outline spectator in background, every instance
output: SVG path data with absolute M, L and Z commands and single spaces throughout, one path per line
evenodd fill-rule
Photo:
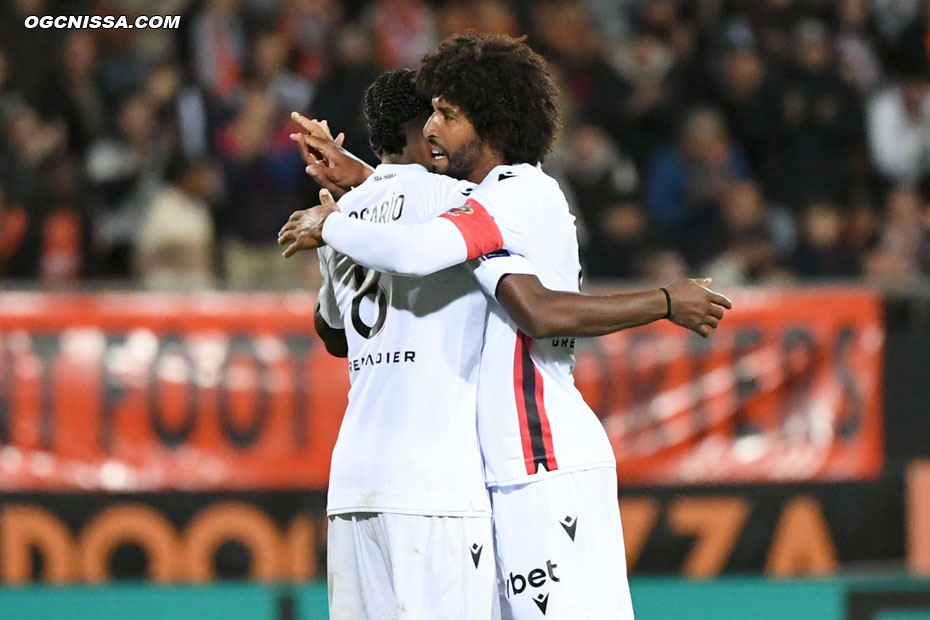
M 99 46 L 98 74 L 101 86 L 109 104 L 113 108 L 133 94 L 141 90 L 150 67 L 149 61 L 136 47 L 137 36 L 133 29 L 113 28 L 96 30 Z M 121 15 L 121 11 L 110 5 L 103 4 L 102 12 L 106 14 Z
M 201 10 L 193 17 L 189 43 L 193 58 L 194 74 L 197 81 L 204 86 L 210 95 L 222 101 L 229 101 L 241 86 L 248 52 L 248 45 L 240 7 L 240 0 L 207 0 Z
M 9 139 L 9 150 L 11 157 L 6 163 L 8 177 L 5 179 L 7 194 L 10 199 L 26 208 L 30 219 L 34 218 L 45 188 L 45 175 L 50 160 L 54 154 L 62 151 L 66 144 L 66 130 L 61 122 L 45 122 L 34 108 L 23 104 L 12 111 L 6 128 Z
M 35 15 L 60 14 L 51 10 L 51 4 L 45 0 L 8 0 L 0 3 L 0 44 L 4 48 L 12 81 L 23 96 L 25 101 L 32 105 L 41 100 L 46 81 L 56 63 L 56 57 L 53 52 L 62 36 L 62 31 L 53 29 L 37 28 L 29 30 L 29 36 L 24 36 L 24 21 L 27 16 Z
M 820 279 L 853 277 L 861 272 L 860 255 L 849 242 L 847 236 L 847 222 L 840 207 L 828 201 L 813 201 L 804 210 L 799 244 L 794 256 L 794 271 L 802 277 Z
M 729 182 L 746 177 L 749 165 L 740 150 L 730 141 L 721 115 L 713 108 L 697 108 L 685 117 L 679 141 L 659 147 L 653 156 L 646 185 L 647 204 L 651 217 L 675 242 L 692 264 L 697 265 L 707 261 L 714 250 L 708 236 L 719 220 L 720 205 Z
M 145 98 L 152 107 L 157 124 L 166 128 L 170 128 L 173 134 L 177 134 L 178 115 L 177 103 L 182 81 L 181 71 L 176 63 L 169 61 L 164 61 L 155 66 L 146 78 L 143 90 Z
M 334 27 L 340 20 L 339 3 L 332 0 L 285 0 L 275 23 L 275 30 L 281 38 L 283 45 L 293 60 L 292 68 L 295 74 L 307 80 L 311 86 L 323 78 L 329 68 L 328 44 Z
M 877 169 L 888 181 L 898 184 L 917 184 L 930 170 L 930 80 L 925 72 L 916 71 L 897 83 L 875 94 L 868 103 L 868 126 L 869 143 L 873 160 Z
M 97 42 L 91 30 L 68 31 L 62 46 L 60 67 L 46 86 L 47 90 L 43 95 L 43 113 L 47 116 L 61 119 L 67 127 L 69 149 L 81 157 L 92 141 L 105 131 L 109 110 L 96 73 L 98 59 Z
M 660 246 L 654 246 L 644 259 L 642 275 L 645 279 L 651 281 L 664 281 L 670 277 L 681 279 L 686 278 L 689 271 L 688 265 L 680 252 L 673 248 Z
M 417 66 L 423 55 L 432 50 L 437 42 L 437 29 L 433 13 L 423 0 L 376 0 L 370 8 L 369 20 L 376 40 L 377 58 L 381 67 L 386 69 Z
M 647 258 L 658 244 L 658 238 L 641 204 L 633 201 L 611 203 L 601 210 L 598 225 L 597 234 L 582 254 L 585 273 L 594 279 L 639 279 L 645 276 Z
M 657 146 L 670 137 L 670 131 L 686 103 L 675 99 L 674 85 L 669 81 L 676 62 L 675 50 L 658 30 L 641 30 L 613 52 L 611 60 L 625 86 L 625 93 L 618 106 L 616 99 L 609 99 L 610 94 L 596 89 L 590 106 L 587 111 L 589 115 L 603 115 L 613 136 L 640 165 L 645 165 Z M 615 108 L 617 112 L 606 110 L 607 106 Z
M 286 66 L 287 54 L 283 38 L 270 30 L 257 35 L 253 46 L 251 64 L 252 82 L 265 88 L 281 110 L 306 110 L 314 93 L 311 84 L 305 79 L 288 71 Z
M 624 104 L 630 95 L 631 87 L 608 61 L 606 42 L 599 37 L 587 19 L 579 3 L 566 0 L 555 2 L 533 4 L 532 13 L 535 35 L 539 40 L 536 47 L 544 51 L 561 77 L 563 96 L 567 97 L 578 116 L 583 122 L 598 126 L 605 130 L 614 142 L 621 144 L 628 153 L 635 147 L 635 139 L 630 130 Z
M 790 256 L 794 246 L 794 230 L 790 215 L 771 208 L 766 204 L 759 187 L 751 181 L 739 181 L 731 184 L 726 191 L 722 202 L 720 228 L 713 236 L 716 241 L 715 246 L 725 248 L 700 270 L 714 280 L 716 286 L 735 286 L 751 284 L 788 277 L 783 261 Z
M 48 167 L 46 189 L 38 209 L 39 217 L 34 235 L 39 247 L 37 278 L 46 284 L 65 285 L 76 285 L 83 276 L 91 275 L 92 241 L 90 215 L 79 161 L 66 155 L 57 155 Z
M 6 51 L 0 45 L 0 124 L 8 119 L 14 110 L 25 103 L 22 95 L 15 87 L 12 82 L 12 70 L 9 57 Z M 3 174 L 3 169 L 0 165 L 0 174 Z
M 350 27 L 339 31 L 334 44 L 335 52 L 329 72 L 319 85 L 310 109 L 311 116 L 327 119 L 335 135 L 342 131 L 346 136 L 346 147 L 350 152 L 357 153 L 371 163 L 378 163 L 368 143 L 362 110 L 362 98 L 365 89 L 379 73 L 373 63 L 371 43 L 365 32 L 357 28 Z
M 125 100 L 119 108 L 115 131 L 112 135 L 98 138 L 88 149 L 84 164 L 94 203 L 94 222 L 99 263 L 99 272 L 101 276 L 127 278 L 131 273 L 132 243 L 144 209 L 162 183 L 164 169 L 172 146 L 170 135 L 157 124 L 153 106 L 143 93 L 137 93 Z
M 836 41 L 838 60 L 838 69 L 845 81 L 853 86 L 862 94 L 870 93 L 878 84 L 882 76 L 882 66 L 875 41 L 878 40 L 876 27 L 867 0 L 840 0 L 835 4 L 839 29 Z
M 921 272 L 921 263 L 928 230 L 925 214 L 925 206 L 919 192 L 913 186 L 898 186 L 889 191 L 886 201 L 885 225 L 881 231 L 879 245 L 868 257 L 866 264 L 866 275 L 886 282 L 907 281 L 919 277 Z
M 806 18 L 795 27 L 793 40 L 795 48 L 792 62 L 788 65 L 777 96 L 779 108 L 776 126 L 768 138 L 766 147 L 769 153 L 766 178 L 766 189 L 777 202 L 796 208 L 804 204 L 806 197 L 835 194 L 846 185 L 853 172 L 851 158 L 862 145 L 864 137 L 863 121 L 860 106 L 851 87 L 844 83 L 836 73 L 831 36 L 823 23 Z
M 733 44 L 725 51 L 720 64 L 720 70 L 714 75 L 714 100 L 726 117 L 728 126 L 734 140 L 744 149 L 751 167 L 757 178 L 765 172 L 765 163 L 769 154 L 767 150 L 768 137 L 774 133 L 778 112 L 775 106 L 776 95 L 766 62 L 761 55 L 752 45 L 752 39 Z
M 211 147 L 209 138 L 215 131 L 222 116 L 222 107 L 204 91 L 201 85 L 185 77 L 185 73 L 179 63 L 171 60 L 166 60 L 157 64 L 147 78 L 145 85 L 145 96 L 153 107 L 158 123 L 176 142 L 182 156 L 191 161 L 207 157 Z
M 604 131 L 593 125 L 580 125 L 567 136 L 549 160 L 549 167 L 567 193 L 578 218 L 579 235 L 585 272 L 592 278 L 634 277 L 640 250 L 640 239 L 644 240 L 647 221 L 641 207 L 637 204 L 640 188 L 639 176 L 634 162 L 616 149 Z
M 215 284 L 214 253 L 215 235 L 212 208 L 222 193 L 222 179 L 219 171 L 205 160 L 189 164 L 177 162 L 170 175 L 170 184 L 156 194 L 147 208 L 138 232 L 134 262 L 136 275 L 147 288 L 201 288 Z
M 218 213 L 218 231 L 222 237 L 222 253 L 227 283 L 235 287 L 253 288 L 262 286 L 281 287 L 293 286 L 297 278 L 294 265 L 289 261 L 280 260 L 280 251 L 276 242 L 276 232 L 294 210 L 301 208 L 308 193 L 300 193 L 304 180 L 303 163 L 289 138 L 291 120 L 286 112 L 277 107 L 268 90 L 255 86 L 248 89 L 242 106 L 237 115 L 218 132 L 217 145 L 225 177 L 226 197 L 225 205 Z
M 48 156 L 42 167 L 43 184 L 37 187 L 27 206 L 9 202 L 0 187 L 0 277 L 22 279 L 28 278 L 46 285 L 72 285 L 88 274 L 91 256 L 90 227 L 89 215 L 81 185 L 82 178 L 78 162 L 64 154 Z

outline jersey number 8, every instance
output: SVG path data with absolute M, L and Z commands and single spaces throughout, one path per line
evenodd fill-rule
M 386 293 L 380 285 L 381 273 L 371 269 L 367 269 L 359 265 L 355 265 L 352 272 L 353 283 L 357 291 L 352 299 L 352 325 L 363 338 L 370 339 L 378 335 L 383 327 L 386 319 L 388 302 Z M 370 297 L 376 308 L 376 316 L 372 325 L 367 325 L 362 318 L 360 310 L 362 298 Z

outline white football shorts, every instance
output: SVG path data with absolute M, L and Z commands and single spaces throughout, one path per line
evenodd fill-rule
M 521 485 L 491 487 L 491 492 L 501 612 L 503 620 L 630 620 L 634 618 L 627 576 L 625 553 L 618 501 L 616 469 L 603 467 L 554 475 Z
M 491 517 L 451 517 L 380 513 L 351 513 L 330 516 L 328 526 L 328 575 L 330 620 L 492 620 L 498 617 L 496 575 Z

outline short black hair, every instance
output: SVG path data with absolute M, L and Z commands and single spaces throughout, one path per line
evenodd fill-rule
M 557 101 L 558 93 L 547 63 L 520 38 L 469 32 L 463 35 L 452 36 L 443 41 L 437 50 L 426 55 L 417 75 L 417 86 L 429 97 L 443 97 L 462 109 L 474 127 L 478 136 L 500 154 L 507 164 L 541 162 L 551 149 L 560 125 Z
M 366 89 L 364 97 L 364 112 L 371 146 L 376 153 L 393 154 L 400 154 L 407 145 L 405 126 L 408 122 L 422 118 L 424 121 L 432 112 L 430 100 L 416 89 L 414 81 L 415 72 L 409 69 L 400 69 L 383 73 Z

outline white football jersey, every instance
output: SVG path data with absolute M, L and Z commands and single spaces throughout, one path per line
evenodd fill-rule
M 521 331 L 496 300 L 490 304 L 480 368 L 478 398 L 478 428 L 488 486 L 525 483 L 529 478 L 597 467 L 615 467 L 615 458 L 604 428 L 573 383 L 575 338 L 532 339 Z M 544 286 L 552 290 L 579 292 L 580 268 L 574 218 L 557 183 L 537 166 L 522 164 L 495 167 L 472 193 L 464 206 L 441 216 L 457 225 L 469 248 L 495 246 L 494 236 L 503 242 L 503 248 L 471 263 L 482 287 L 493 299 L 500 278 L 505 274 L 534 272 Z
M 468 270 L 459 265 L 419 279 L 379 273 L 363 267 L 327 246 L 319 251 L 325 280 L 319 296 L 321 315 L 331 327 L 345 329 L 348 346 L 348 363 L 351 385 L 348 405 L 333 452 L 328 497 L 328 513 L 377 512 L 454 516 L 489 515 L 490 507 L 484 483 L 476 427 L 476 390 L 487 299 Z M 473 185 L 429 173 L 420 165 L 380 165 L 362 185 L 345 195 L 339 203 L 342 215 L 378 223 L 416 224 L 433 218 L 453 204 L 462 204 Z

